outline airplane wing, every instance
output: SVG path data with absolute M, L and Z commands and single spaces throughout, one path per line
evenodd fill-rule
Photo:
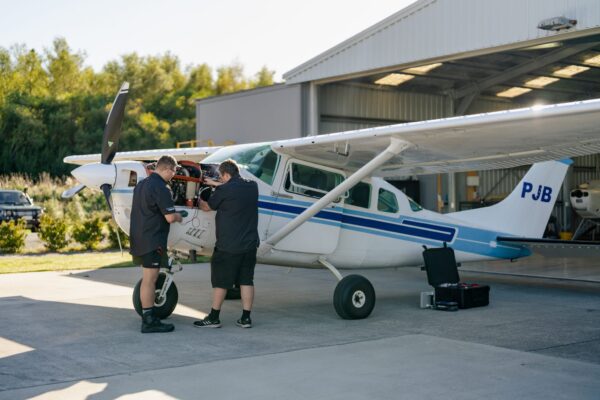
M 545 256 L 552 257 L 593 257 L 597 259 L 600 254 L 600 242 L 582 241 L 573 241 L 550 239 L 527 238 L 509 237 L 497 237 L 496 241 L 503 244 L 516 245 L 529 249 L 531 252 Z
M 186 148 L 162 149 L 135 151 L 123 152 L 117 152 L 113 160 L 116 161 L 155 161 L 163 155 L 172 155 L 178 160 L 187 160 L 199 162 L 222 147 L 216 146 L 214 147 L 202 147 Z M 97 162 L 100 162 L 100 154 L 78 155 L 65 157 L 63 161 L 67 163 L 80 165 Z
M 379 167 L 373 175 L 388 177 L 507 168 L 549 160 L 555 160 L 582 155 L 600 153 L 600 99 L 544 106 L 426 121 L 408 123 L 278 141 L 272 143 L 273 150 L 282 154 L 289 154 L 299 159 L 309 161 L 352 172 L 364 165 L 387 147 L 393 137 L 409 142 L 411 146 Z

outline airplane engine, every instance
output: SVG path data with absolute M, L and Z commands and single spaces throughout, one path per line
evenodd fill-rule
M 212 191 L 212 187 L 204 184 L 202 180 L 206 177 L 217 179 L 218 175 L 217 169 L 218 165 L 206 164 L 202 164 L 191 161 L 183 160 L 178 162 L 180 166 L 177 170 L 176 174 L 169 184 L 173 193 L 173 199 L 176 206 L 185 206 L 195 208 L 199 207 L 199 199 L 207 201 Z

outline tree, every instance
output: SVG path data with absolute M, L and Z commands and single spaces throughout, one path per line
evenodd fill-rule
M 274 76 L 275 72 L 274 70 L 270 70 L 264 65 L 259 72 L 255 75 L 255 79 L 252 83 L 253 87 L 257 87 L 268 86 L 273 85 L 274 81 Z

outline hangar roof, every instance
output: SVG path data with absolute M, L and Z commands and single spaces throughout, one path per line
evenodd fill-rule
M 581 52 L 600 52 L 600 46 L 590 45 L 590 37 L 600 34 L 600 2 L 596 0 L 420 0 L 284 74 L 284 78 L 288 84 L 312 81 L 324 82 L 358 77 L 368 74 L 383 73 L 420 65 L 457 60 L 471 59 L 480 64 L 484 63 L 497 70 L 507 68 L 501 61 L 487 57 L 495 53 L 510 66 L 519 65 L 513 57 L 516 50 L 522 53 L 515 57 L 521 61 L 534 59 L 553 50 L 539 45 L 559 43 L 555 46 L 579 45 L 580 52 L 563 52 L 558 60 L 570 57 L 582 57 Z M 537 28 L 540 22 L 555 17 L 564 17 L 577 22 L 574 27 L 556 31 Z M 532 53 L 522 52 L 527 48 L 537 50 Z M 551 64 L 542 62 L 544 67 Z M 600 41 L 600 36 L 593 39 Z

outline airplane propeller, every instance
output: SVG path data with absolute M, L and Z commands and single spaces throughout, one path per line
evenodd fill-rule
M 116 153 L 121 132 L 121 127 L 124 116 L 125 105 L 127 101 L 129 88 L 129 83 L 124 81 L 114 101 L 108 116 L 103 136 L 101 159 L 101 164 L 110 164 L 112 161 Z
M 88 164 L 82 166 L 75 169 L 70 173 L 81 183 L 63 192 L 62 198 L 67 199 L 72 197 L 86 187 L 95 187 L 102 190 L 106 198 L 109 209 L 112 209 L 110 202 L 110 191 L 116 179 L 116 171 L 111 163 L 116 153 L 121 132 L 121 127 L 124 116 L 124 111 L 129 89 L 129 82 L 124 82 L 115 98 L 110 111 L 108 115 L 103 135 L 102 144 L 101 162 Z
M 69 199 L 86 187 L 94 187 L 102 190 L 113 219 L 114 215 L 111 203 L 111 191 L 116 179 L 116 171 L 115 167 L 112 163 L 118 148 L 118 143 L 121 133 L 121 128 L 124 117 L 124 112 L 129 90 L 129 82 L 124 82 L 115 98 L 110 111 L 108 115 L 103 135 L 102 144 L 101 160 L 100 163 L 93 163 L 84 165 L 75 169 L 71 173 L 81 184 L 71 188 L 63 192 L 61 197 L 65 199 Z M 117 237 L 121 248 L 121 243 L 117 228 Z

